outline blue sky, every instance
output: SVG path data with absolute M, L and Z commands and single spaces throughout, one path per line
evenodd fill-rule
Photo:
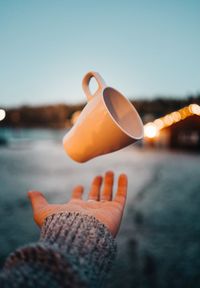
M 0 106 L 11 106 L 25 104 L 38 104 L 64 102 L 69 103 L 81 102 L 85 100 L 81 85 L 83 75 L 90 70 L 96 70 L 103 76 L 108 85 L 115 87 L 130 98 L 151 97 L 158 95 L 176 95 L 181 97 L 191 93 L 200 92 L 200 1 L 170 0 L 166 1 L 146 0 L 137 1 L 131 0 L 103 0 L 99 1 L 89 0 L 17 0 L 0 0 Z

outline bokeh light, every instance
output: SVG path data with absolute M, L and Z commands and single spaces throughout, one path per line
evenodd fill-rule
M 170 126 L 173 122 L 173 119 L 171 115 L 169 114 L 168 116 L 167 114 L 164 118 L 164 122 L 166 126 Z
M 172 113 L 171 114 L 173 118 L 173 121 L 176 122 L 180 121 L 181 120 L 181 116 L 179 112 L 176 111 Z
M 77 111 L 73 113 L 71 120 L 72 125 L 74 125 L 78 119 L 81 113 L 81 111 Z
M 198 115 L 200 115 L 200 106 L 197 104 L 191 104 L 190 106 L 189 104 L 189 109 L 191 113 Z
M 164 128 L 164 124 L 163 120 L 159 119 L 156 119 L 153 123 L 156 125 L 159 130 L 163 128 Z
M 158 131 L 159 131 L 156 125 L 152 122 L 149 123 L 144 126 L 144 136 L 148 138 L 153 138 L 157 136 L 158 135 Z
M 145 136 L 149 138 L 152 138 L 158 135 L 160 130 L 170 126 L 175 123 L 185 119 L 186 118 L 193 115 L 197 115 L 200 116 L 200 105 L 196 104 L 189 104 L 191 105 L 182 108 L 177 111 L 175 111 L 166 115 L 163 117 L 156 119 L 152 122 L 147 123 L 144 127 L 145 131 Z
M 4 119 L 6 116 L 6 111 L 4 109 L 0 109 L 0 121 L 4 120 Z

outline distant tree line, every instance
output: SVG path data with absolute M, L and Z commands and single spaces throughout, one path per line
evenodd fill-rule
M 77 105 L 70 105 L 60 104 L 58 105 L 52 105 L 32 107 L 30 106 L 23 106 L 19 108 L 14 108 L 6 110 L 6 117 L 1 123 L 0 121 L 0 126 L 9 127 L 39 128 L 37 127 L 45 128 L 62 128 L 70 126 L 70 120 L 74 112 L 78 110 L 82 110 L 84 106 L 83 104 Z
M 19 108 L 14 108 L 6 109 L 6 118 L 0 122 L 0 127 L 11 127 L 44 128 L 62 128 L 71 126 L 71 119 L 74 112 L 79 111 L 83 109 L 86 103 L 75 105 L 70 105 L 62 104 L 32 107 L 33 106 L 23 106 Z M 196 103 L 200 105 L 200 95 L 195 96 L 191 96 L 183 99 L 171 98 L 158 98 L 150 100 L 141 100 L 131 101 L 136 108 L 144 121 L 146 115 L 152 115 L 153 118 L 164 116 L 166 114 L 179 109 L 192 103 Z

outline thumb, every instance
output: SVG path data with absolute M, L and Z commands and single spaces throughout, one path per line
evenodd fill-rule
M 28 196 L 30 200 L 32 207 L 34 213 L 37 213 L 38 210 L 45 207 L 45 206 L 49 204 L 48 203 L 46 199 L 42 193 L 38 191 L 29 191 L 28 194 Z

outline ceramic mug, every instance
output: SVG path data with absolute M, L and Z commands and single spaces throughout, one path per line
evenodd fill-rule
M 119 92 L 115 89 L 108 86 L 98 72 L 89 72 L 83 77 L 82 86 L 88 101 L 87 105 L 83 109 L 75 124 L 63 139 L 64 148 L 67 154 L 74 160 L 78 162 L 85 162 L 95 157 L 119 150 L 143 138 L 143 124 L 140 117 L 132 104 Z M 92 77 L 96 79 L 98 86 L 97 91 L 92 95 L 89 88 L 89 84 Z

